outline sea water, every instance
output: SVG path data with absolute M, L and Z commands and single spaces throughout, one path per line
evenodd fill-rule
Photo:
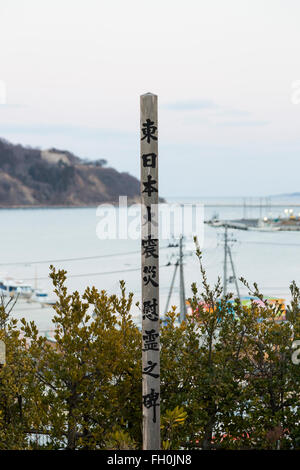
M 49 264 L 66 270 L 68 274 L 67 286 L 70 291 L 78 290 L 81 294 L 87 286 L 95 286 L 100 290 L 104 289 L 109 293 L 119 293 L 119 280 L 125 280 L 128 292 L 134 292 L 134 301 L 139 301 L 141 294 L 140 255 L 140 241 L 136 239 L 98 239 L 96 232 L 98 220 L 95 208 L 54 208 L 38 209 L 0 209 L 1 224 L 0 237 L 0 273 L 24 280 L 34 287 L 51 292 L 52 286 L 49 277 Z M 300 285 L 300 232 L 264 232 L 229 230 L 230 244 L 237 277 L 245 277 L 250 284 L 256 281 L 264 295 L 290 300 L 289 284 L 294 280 Z M 252 217 L 284 215 L 285 206 L 296 214 L 300 211 L 300 199 L 295 198 L 289 199 L 285 198 L 272 200 L 272 205 L 261 199 L 222 198 L 198 199 L 177 198 L 176 203 L 204 203 L 204 218 L 207 220 L 217 213 L 220 219 L 238 219 L 242 217 Z M 218 277 L 223 277 L 224 249 L 224 229 L 211 227 L 204 223 L 204 235 L 202 243 L 203 261 L 210 283 L 215 283 Z M 168 247 L 170 240 L 161 240 L 160 245 L 160 310 L 163 315 L 174 270 L 174 265 L 179 255 L 179 247 Z M 52 328 L 53 309 L 19 299 L 12 314 L 19 319 L 24 317 L 28 320 L 34 320 L 41 332 L 50 332 Z M 191 237 L 187 237 L 184 242 L 184 274 L 186 297 L 191 295 L 191 282 L 197 282 L 201 286 L 201 278 L 198 259 L 195 255 L 195 246 Z M 178 273 L 169 305 L 179 305 L 179 281 Z M 137 324 L 142 320 L 140 312 L 134 305 L 132 313 Z M 240 295 L 248 295 L 248 290 L 239 282 Z M 232 282 L 227 288 L 235 293 L 235 286 Z M 228 263 L 228 277 L 232 274 Z M 176 199 L 169 198 L 168 202 L 173 203 Z

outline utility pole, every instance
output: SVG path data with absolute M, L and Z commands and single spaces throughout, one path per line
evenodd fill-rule
M 228 228 L 227 224 L 225 224 L 224 243 L 224 263 L 223 282 L 223 293 L 225 297 L 227 293 L 227 255 L 228 249 L 227 251 L 228 237 Z
M 175 264 L 175 266 L 173 275 L 170 288 L 168 295 L 168 296 L 167 300 L 164 314 L 166 315 L 168 311 L 170 299 L 172 294 L 173 289 L 176 276 L 177 271 L 179 264 L 179 260 L 177 260 Z
M 158 209 L 158 136 L 157 95 L 146 93 L 140 97 L 140 144 L 141 156 L 140 160 L 141 170 L 141 268 L 142 296 L 142 403 L 143 425 L 143 450 L 160 450 L 160 342 L 159 299 L 159 243 L 158 222 L 159 218 Z
M 180 239 L 179 246 L 179 257 L 180 277 L 180 320 L 181 322 L 186 320 L 186 308 L 185 287 L 184 281 L 183 260 L 183 234 Z
M 173 289 L 175 281 L 177 270 L 179 266 L 179 292 L 180 314 L 180 320 L 181 322 L 186 320 L 186 316 L 187 312 L 186 305 L 185 286 L 184 279 L 184 266 L 183 259 L 184 261 L 183 244 L 183 235 L 181 235 L 179 243 L 179 257 L 176 262 L 172 279 L 169 291 L 165 309 L 165 314 L 168 312 L 169 304 Z
M 260 205 L 259 218 L 261 221 L 262 217 L 262 197 L 260 197 Z
M 223 295 L 226 296 L 227 292 L 228 273 L 227 270 L 227 256 L 229 256 L 229 259 L 231 266 L 233 277 L 238 298 L 240 299 L 240 294 L 234 265 L 230 246 L 229 245 L 229 241 L 237 241 L 233 239 L 229 240 L 228 235 L 228 226 L 226 223 L 224 227 L 225 228 L 224 237 L 224 265 L 223 270 L 224 268 L 223 277 Z
M 35 268 L 34 283 L 34 289 L 36 292 L 37 288 L 37 265 L 35 265 L 35 266 L 34 270 Z
M 227 248 L 230 260 L 232 271 L 234 279 L 236 289 L 239 300 L 241 298 L 240 295 L 237 279 L 236 277 L 234 265 L 232 257 L 231 249 L 228 245 Z
M 246 198 L 243 198 L 243 218 L 246 219 Z

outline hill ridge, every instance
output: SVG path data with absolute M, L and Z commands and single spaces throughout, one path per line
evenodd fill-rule
M 93 161 L 80 158 L 68 151 L 54 148 L 45 150 L 13 144 L 4 139 L 0 138 L 0 207 L 29 207 L 68 206 L 72 207 L 93 206 L 103 203 L 117 203 L 120 195 L 127 196 L 130 203 L 139 201 L 140 184 L 137 178 L 125 172 L 119 172 L 113 168 L 108 167 L 105 158 Z

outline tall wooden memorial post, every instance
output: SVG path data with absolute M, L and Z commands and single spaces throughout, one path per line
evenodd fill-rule
M 159 217 L 158 208 L 158 132 L 157 109 L 157 96 L 148 92 L 140 97 L 140 128 L 141 164 L 141 247 L 142 261 L 141 265 L 142 297 L 142 366 L 143 370 L 142 395 L 143 419 L 143 450 L 160 450 L 160 379 L 159 302 L 159 245 L 158 222 Z

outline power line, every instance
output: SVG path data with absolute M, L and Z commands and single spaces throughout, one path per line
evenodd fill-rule
M 20 262 L 0 263 L 0 266 L 10 266 L 23 265 L 42 264 L 60 262 L 66 262 L 84 260 L 95 259 L 113 257 L 127 255 L 136 254 L 140 252 L 138 251 L 133 251 L 129 252 L 119 253 L 115 253 L 108 255 L 109 254 L 102 255 L 90 256 L 74 258 L 53 259 L 51 260 L 29 261 Z
M 255 241 L 243 241 L 239 240 L 240 243 L 256 244 L 267 245 L 285 246 L 300 246 L 300 243 L 291 243 L 277 242 L 273 242 Z
M 87 260 L 94 259 L 107 258 L 121 256 L 136 254 L 138 254 L 141 252 L 138 250 L 134 251 L 132 251 L 126 252 L 99 255 L 82 257 L 57 259 L 34 261 L 14 262 L 4 263 L 0 263 L 0 266 L 11 266 L 26 265 L 41 264 L 45 264 L 59 262 L 67 262 L 74 261 Z M 167 245 L 166 247 L 162 247 L 160 248 L 161 250 L 170 248 Z
M 141 267 L 137 268 L 133 268 L 118 270 L 92 273 L 74 274 L 68 275 L 67 278 L 84 277 L 92 276 L 105 275 L 106 275 L 129 272 L 140 271 Z M 21 280 L 26 281 L 31 281 L 36 279 L 36 278 L 24 278 Z M 48 280 L 49 276 L 45 277 L 43 277 L 37 278 L 37 280 Z M 170 266 L 173 264 L 167 264 L 169 265 L 164 265 L 160 266 L 161 268 Z

